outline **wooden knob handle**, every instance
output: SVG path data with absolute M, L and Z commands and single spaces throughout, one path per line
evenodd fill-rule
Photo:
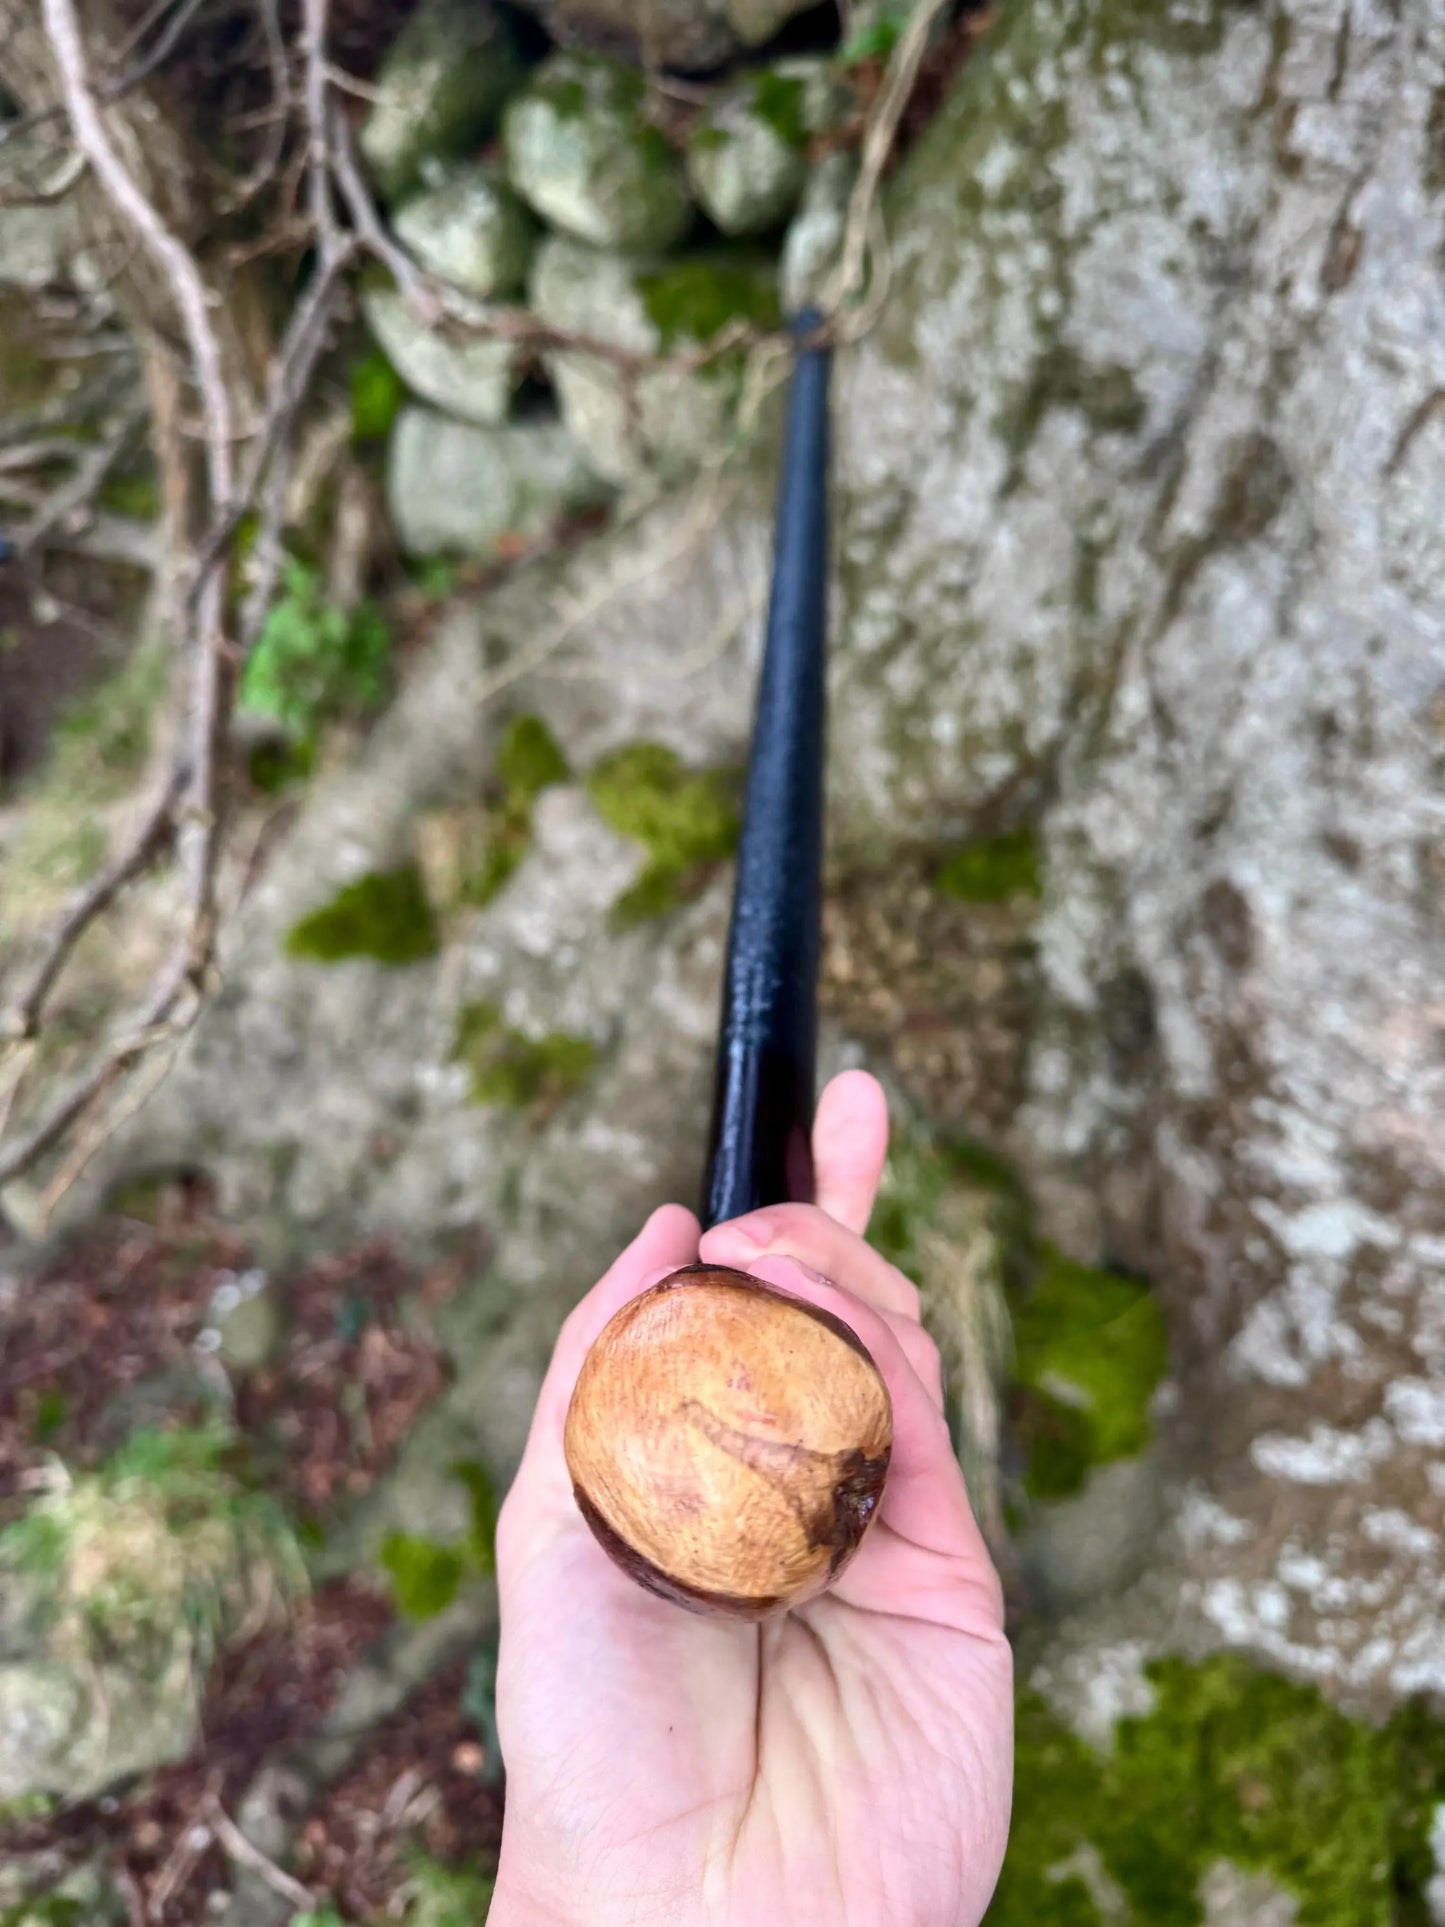
M 695 1266 L 677 1272 L 624 1306 L 601 1333 L 584 1362 L 568 1411 L 563 1443 L 578 1505 L 602 1548 L 641 1586 L 690 1608 L 754 1620 L 798 1604 L 825 1590 L 856 1552 L 884 1492 L 893 1424 L 888 1391 L 873 1360 L 852 1329 L 831 1314 L 729 1268 Z

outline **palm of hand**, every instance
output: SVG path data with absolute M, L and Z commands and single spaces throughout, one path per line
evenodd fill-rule
M 937 1365 L 901 1279 L 857 1241 L 860 1298 L 852 1300 L 784 1257 L 752 1255 L 750 1270 L 841 1311 L 883 1365 L 895 1406 L 895 1460 L 881 1516 L 839 1584 L 820 1600 L 758 1626 L 694 1616 L 638 1590 L 598 1549 L 575 1508 L 560 1451 L 561 1420 L 585 1348 L 615 1308 L 656 1276 L 697 1256 L 697 1227 L 675 1208 L 659 1214 L 569 1322 L 540 1402 L 526 1461 L 504 1513 L 498 1551 L 504 1616 L 498 1709 L 508 1770 L 508 1814 L 493 1921 L 724 1927 L 947 1927 L 980 1921 L 1002 1857 L 1010 1774 L 1011 1671 L 995 1579 L 973 1522 L 939 1407 Z M 816 1210 L 768 1213 L 787 1235 L 773 1243 L 837 1263 L 851 1234 Z M 748 1254 L 726 1226 L 702 1241 L 708 1262 L 737 1262 Z M 839 1105 L 819 1112 L 820 1178 Z M 867 1221 L 857 1181 L 840 1209 Z

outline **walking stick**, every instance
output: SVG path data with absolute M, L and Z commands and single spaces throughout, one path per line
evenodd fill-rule
M 811 1598 L 833 1581 L 856 1549 L 881 1497 L 891 1444 L 891 1413 L 884 1384 L 862 1343 L 841 1319 L 739 1272 L 701 1265 L 685 1268 L 631 1301 L 608 1325 L 588 1354 L 568 1412 L 565 1446 L 578 1504 L 601 1546 L 639 1583 L 681 1605 L 755 1619 Z M 820 317 L 801 315 L 777 508 L 773 583 L 757 701 L 725 971 L 703 1218 L 708 1227 L 768 1204 L 812 1200 L 810 1133 L 815 1099 L 816 989 L 820 939 L 825 711 L 829 348 L 817 341 Z

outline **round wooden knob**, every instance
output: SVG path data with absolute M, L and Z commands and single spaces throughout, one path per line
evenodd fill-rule
M 857 1336 L 837 1317 L 729 1268 L 697 1266 L 677 1272 L 624 1306 L 603 1330 L 585 1360 L 567 1415 L 564 1448 L 578 1504 L 597 1540 L 620 1567 L 649 1590 L 694 1609 L 756 1619 L 803 1602 L 824 1590 L 855 1554 L 883 1493 L 892 1440 L 891 1404 L 881 1374 Z

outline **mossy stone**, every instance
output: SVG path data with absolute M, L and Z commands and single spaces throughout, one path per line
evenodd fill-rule
M 715 252 L 685 257 L 639 274 L 635 284 L 645 312 L 656 331 L 661 351 L 711 342 L 734 321 L 743 321 L 764 329 L 776 327 L 780 319 L 775 278 L 767 258 L 748 252 L 727 253 Z
M 1406 1705 L 1383 1727 L 1351 1720 L 1313 1689 L 1259 1669 L 1238 1657 L 1220 1656 L 1198 1664 L 1165 1657 L 1145 1669 L 1156 1700 L 1149 1714 L 1120 1721 L 1111 1753 L 1099 1755 L 1074 1735 L 1036 1692 L 1021 1693 L 1018 1706 L 1014 1813 L 1007 1860 L 987 1921 L 997 1927 L 1106 1927 L 1086 1884 L 1062 1871 L 1082 1848 L 1093 1849 L 1122 1900 L 1121 1927 L 1195 1927 L 1204 1920 L 1199 1881 L 1219 1858 L 1268 1875 L 1296 1899 L 1301 1927 L 1424 1927 L 1431 1917 L 1426 1892 L 1435 1871 L 1429 1836 L 1436 1806 L 1445 1798 L 1445 1728 L 1419 1704 Z
M 363 957 L 393 967 L 422 961 L 436 953 L 439 941 L 436 920 L 416 864 L 407 864 L 392 870 L 370 873 L 343 887 L 330 902 L 300 920 L 290 931 L 284 948 L 291 956 L 327 963 Z
M 504 134 L 510 180 L 520 197 L 549 224 L 595 247 L 643 251 L 667 248 L 681 238 L 694 214 L 680 160 L 647 115 L 646 89 L 637 73 L 601 56 L 569 51 L 552 55 L 506 112 Z
M 1027 1199 L 1007 1168 L 985 1151 L 966 1144 L 922 1140 L 903 1135 L 894 1144 L 869 1235 L 881 1252 L 916 1280 L 926 1273 L 925 1252 L 965 1194 L 983 1194 L 1012 1336 L 1008 1424 L 1022 1463 L 1022 1493 L 1037 1503 L 1071 1498 L 1082 1490 L 1093 1468 L 1138 1456 L 1152 1437 L 1151 1401 L 1168 1365 L 1167 1331 L 1158 1301 L 1142 1281 L 1076 1262 L 1035 1235 Z
M 393 224 L 398 238 L 430 272 L 483 299 L 511 298 L 522 291 L 538 236 L 533 219 L 497 164 L 474 162 L 452 169 L 440 184 L 408 199 L 396 212 Z
M 807 149 L 811 136 L 826 130 L 838 117 L 843 94 L 830 70 L 819 60 L 792 60 L 761 70 L 740 85 L 723 93 L 705 112 L 688 138 L 686 161 L 689 180 L 705 212 L 718 228 L 730 236 L 760 235 L 781 225 L 796 208 L 807 178 Z
M 412 393 L 460 422 L 493 427 L 505 421 L 522 368 L 515 343 L 485 336 L 452 338 L 416 315 L 399 289 L 384 284 L 365 287 L 361 299 L 366 322 L 397 385 Z M 367 399 L 375 403 L 367 421 L 368 439 L 385 439 L 402 411 L 397 397 L 376 378 Z
M 384 59 L 376 79 L 374 103 L 360 133 L 360 149 L 385 197 L 396 200 L 417 183 L 427 162 L 463 156 L 494 129 L 504 104 L 525 80 L 526 70 L 510 23 L 485 0 L 423 0 L 406 21 Z
M 734 852 L 740 827 L 736 774 L 729 771 L 688 771 L 664 745 L 643 742 L 620 750 L 599 763 L 588 777 L 588 790 L 601 816 L 612 828 L 644 845 L 650 860 L 640 880 L 618 901 L 613 914 L 623 926 L 660 914 L 697 894 L 711 869 Z

